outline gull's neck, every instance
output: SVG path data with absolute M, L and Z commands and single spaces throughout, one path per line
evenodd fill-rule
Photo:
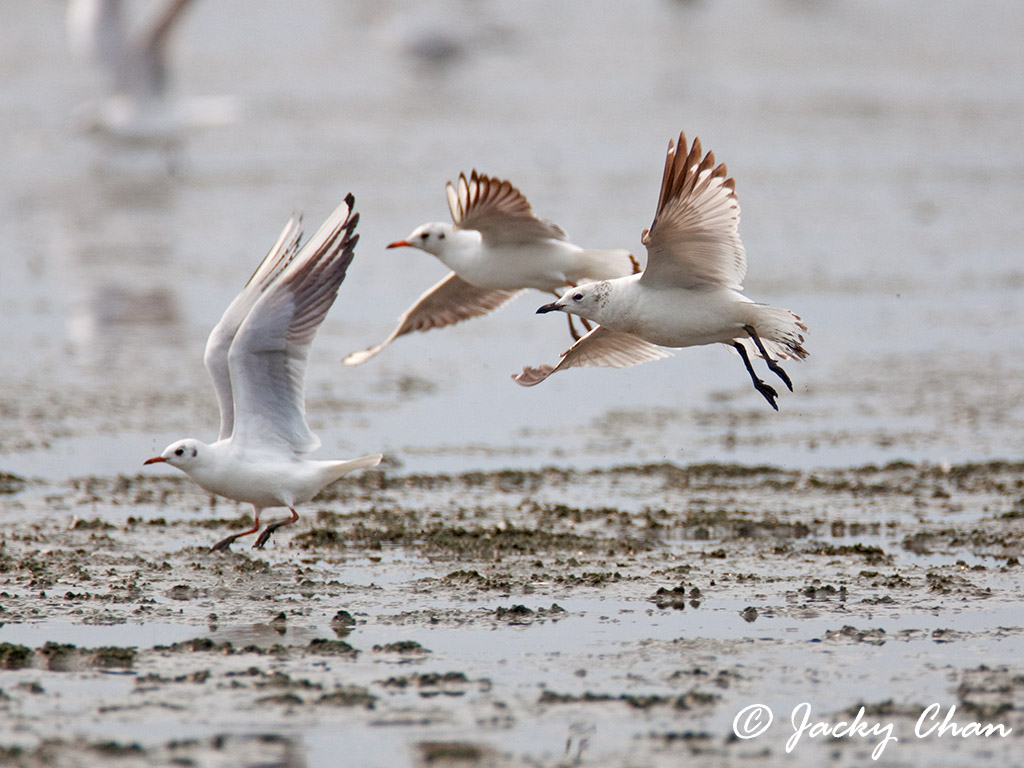
M 439 260 L 456 273 L 462 274 L 473 269 L 480 262 L 482 239 L 480 233 L 474 230 L 453 230 L 448 235 L 442 248 L 435 254 Z

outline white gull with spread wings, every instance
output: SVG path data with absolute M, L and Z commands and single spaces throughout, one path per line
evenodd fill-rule
M 210 445 L 191 438 L 172 443 L 159 455 L 143 463 L 165 462 L 183 471 L 206 491 L 253 505 L 254 527 L 223 539 L 212 548 L 223 551 L 238 537 L 258 532 L 263 508 L 289 507 L 292 517 L 268 525 L 252 545 L 261 549 L 275 529 L 299 520 L 294 507 L 312 499 L 322 488 L 350 472 L 379 464 L 383 456 L 374 454 L 347 461 L 315 460 L 307 457 L 321 442 L 310 430 L 305 417 L 305 376 L 309 351 L 315 334 L 337 296 L 359 236 L 354 232 L 360 216 L 352 212 L 353 198 L 350 194 L 308 242 L 302 245 L 300 223 L 293 217 L 239 295 L 231 303 L 208 338 L 204 361 L 215 387 L 221 413 L 220 439 Z
M 390 243 L 387 248 L 414 247 L 433 255 L 453 271 L 425 293 L 399 318 L 398 325 L 381 344 L 346 356 L 344 363 L 357 366 L 373 357 L 399 336 L 446 326 L 494 311 L 523 290 L 530 288 L 560 295 L 565 288 L 584 281 L 609 279 L 639 272 L 639 265 L 627 250 L 585 250 L 569 242 L 566 233 L 554 223 L 537 217 L 525 196 L 508 181 L 473 172 L 468 179 L 461 173 L 457 185 L 447 182 L 446 191 L 453 224 L 434 222 L 421 225 L 404 239 Z M 570 319 L 570 330 L 575 340 L 579 338 Z
M 512 378 L 524 386 L 536 385 L 555 372 L 577 366 L 625 367 L 669 356 L 662 347 L 678 348 L 716 343 L 731 345 L 740 355 L 756 389 L 777 410 L 777 391 L 754 373 L 749 352 L 759 354 L 792 392 L 792 383 L 776 359 L 804 359 L 808 354 L 803 345 L 804 322 L 791 311 L 753 302 L 741 293 L 746 269 L 745 252 L 738 233 L 739 209 L 734 182 L 723 163 L 716 165 L 713 153 L 703 154 L 698 138 L 687 152 L 686 137 L 681 132 L 677 145 L 670 140 L 657 210 L 652 226 L 641 235 L 649 256 L 642 274 L 584 284 L 568 291 L 556 301 L 538 308 L 538 312 L 563 311 L 599 324 L 563 354 L 555 366 L 528 367 Z

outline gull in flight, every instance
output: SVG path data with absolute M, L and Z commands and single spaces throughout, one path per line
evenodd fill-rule
M 640 268 L 633 256 L 626 250 L 585 250 L 567 241 L 567 235 L 559 226 L 536 216 L 525 196 L 508 181 L 473 172 L 468 179 L 460 173 L 457 186 L 448 181 L 446 189 L 453 224 L 434 222 L 418 226 L 407 238 L 390 243 L 387 248 L 414 247 L 432 254 L 453 271 L 426 292 L 399 318 L 398 325 L 381 344 L 346 356 L 343 363 L 356 366 L 372 358 L 398 337 L 414 332 L 444 327 L 494 311 L 527 287 L 559 295 L 564 289 L 586 281 L 614 278 L 636 273 Z M 569 327 L 574 339 L 580 338 L 569 317 Z
M 524 386 L 536 385 L 555 372 L 577 366 L 625 367 L 669 356 L 662 347 L 678 348 L 715 343 L 731 345 L 739 354 L 756 390 L 778 411 L 776 390 L 757 376 L 751 364 L 751 353 L 758 354 L 792 392 L 792 382 L 777 359 L 803 360 L 808 354 L 803 345 L 804 322 L 793 312 L 754 302 L 741 293 L 746 269 L 745 253 L 738 234 L 739 209 L 734 181 L 710 151 L 704 155 L 698 138 L 687 151 L 686 136 L 681 133 L 676 145 L 670 139 L 657 210 L 651 227 L 641 234 L 648 253 L 647 266 L 641 274 L 584 284 L 566 292 L 556 301 L 538 308 L 538 313 L 557 311 L 575 314 L 598 325 L 566 351 L 555 366 L 527 367 L 513 379 Z
M 360 216 L 352 211 L 354 199 L 351 193 L 308 242 L 302 245 L 300 223 L 294 216 L 239 295 L 233 300 L 207 340 L 204 361 L 215 387 L 221 418 L 219 441 L 209 444 L 190 438 L 173 442 L 159 455 L 143 462 L 147 465 L 163 461 L 185 472 L 196 483 L 209 492 L 253 505 L 254 527 L 221 540 L 212 550 L 226 550 L 236 538 L 258 532 L 263 508 L 288 507 L 292 517 L 268 524 L 252 546 L 261 549 L 274 531 L 299 519 L 294 507 L 308 501 L 324 487 L 352 471 L 377 465 L 383 457 L 379 453 L 347 461 L 314 460 L 307 456 L 321 444 L 306 422 L 304 396 L 307 359 L 314 336 L 336 297 L 359 238 L 355 231 Z
M 168 79 L 167 50 L 170 34 L 189 5 L 191 0 L 171 0 L 163 5 L 159 13 L 144 31 L 136 35 L 128 35 L 121 0 L 71 0 L 68 5 L 66 18 L 69 43 L 74 52 L 97 61 L 107 69 L 113 92 L 139 99 L 158 99 L 166 94 Z
M 169 61 L 170 38 L 175 29 L 181 26 L 181 19 L 193 0 L 165 0 L 141 30 L 129 29 L 128 18 L 123 0 L 69 0 L 66 13 L 66 27 L 69 46 L 76 56 L 103 68 L 109 80 L 109 96 L 80 106 L 75 117 L 83 129 L 104 131 L 125 139 L 164 139 L 172 137 L 182 128 L 215 126 L 233 122 L 237 117 L 238 107 L 235 99 L 228 97 L 210 97 L 179 100 L 170 98 L 171 67 Z

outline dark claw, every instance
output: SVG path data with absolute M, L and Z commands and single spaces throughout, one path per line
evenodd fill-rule
M 276 522 L 268 525 L 260 534 L 252 546 L 255 549 L 263 549 L 268 540 L 269 540 L 272 533 L 284 524 L 283 522 Z
M 791 392 L 794 390 L 790 379 L 788 375 L 776 361 L 770 358 L 766 358 L 767 365 L 786 385 Z
M 262 549 L 271 536 L 278 528 L 295 523 L 299 518 L 294 509 L 289 508 L 292 515 L 291 517 L 268 524 L 253 544 L 253 548 L 258 549 Z
M 757 379 L 754 383 L 755 389 L 762 394 L 771 406 L 777 411 L 779 410 L 775 400 L 778 396 L 777 391 L 772 387 L 764 382 L 763 380 Z
M 235 534 L 225 538 L 211 547 L 210 552 L 227 551 L 229 550 L 231 544 L 240 536 L 246 534 Z

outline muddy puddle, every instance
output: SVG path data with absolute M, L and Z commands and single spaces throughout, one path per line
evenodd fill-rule
M 587 471 L 547 470 L 425 476 L 373 471 L 337 484 L 312 502 L 299 526 L 277 534 L 266 550 L 210 554 L 208 544 L 245 523 L 245 506 L 216 501 L 177 476 L 89 477 L 60 484 L 8 478 L 0 568 L 0 738 L 6 760 L 18 765 L 76 765 L 116 757 L 121 765 L 228 764 L 328 765 L 342 743 L 353 765 L 678 765 L 695 759 L 721 765 L 865 764 L 886 734 L 841 738 L 804 736 L 787 752 L 794 712 L 834 725 L 865 709 L 865 722 L 890 724 L 896 739 L 881 746 L 883 764 L 954 764 L 995 756 L 1012 764 L 1024 727 L 1024 633 L 1019 610 L 1024 539 L 1024 466 L 1001 462 L 945 467 L 906 464 L 812 472 L 737 465 L 646 465 Z M 957 722 L 1003 725 L 1008 737 L 914 735 L 922 717 L 941 709 L 936 724 L 952 709 Z M 771 708 L 775 722 L 757 738 L 738 739 L 736 721 L 756 704 Z

